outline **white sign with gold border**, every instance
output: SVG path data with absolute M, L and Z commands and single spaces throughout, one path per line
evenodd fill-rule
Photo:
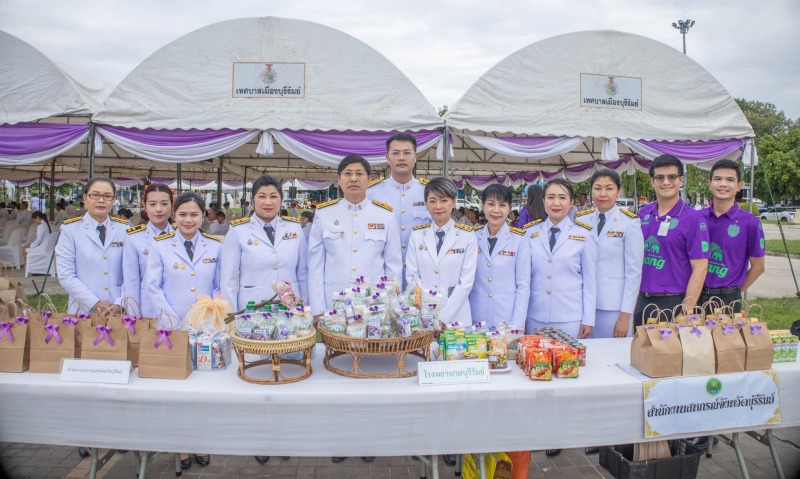
M 759 426 L 780 423 L 780 403 L 777 371 L 765 370 L 709 376 L 699 376 L 647 381 L 643 382 L 645 437 L 658 437 L 681 433 L 696 433 L 731 428 Z

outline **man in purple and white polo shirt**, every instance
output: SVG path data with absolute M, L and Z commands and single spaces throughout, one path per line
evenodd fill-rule
M 700 301 L 705 304 L 711 297 L 717 297 L 727 304 L 742 298 L 742 294 L 765 271 L 765 241 L 762 225 L 758 218 L 737 206 L 736 196 L 743 186 L 740 169 L 737 163 L 731 160 L 720 160 L 713 165 L 710 174 L 709 187 L 714 198 L 712 204 L 700 212 L 708 226 L 710 245 L 708 271 Z M 739 303 L 734 306 L 737 313 L 741 307 Z
M 643 324 L 642 312 L 649 303 L 661 309 L 673 308 L 685 300 L 685 304 L 690 307 L 695 305 L 700 297 L 708 266 L 709 237 L 706 224 L 700 214 L 680 198 L 680 190 L 684 180 L 684 166 L 675 156 L 662 155 L 654 159 L 649 169 L 650 180 L 655 192 L 657 201 L 642 207 L 639 212 L 644 241 L 644 253 L 641 285 L 633 317 L 635 326 Z

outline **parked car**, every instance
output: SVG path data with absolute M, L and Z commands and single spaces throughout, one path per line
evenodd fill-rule
M 781 207 L 771 207 L 759 212 L 759 217 L 762 221 L 765 220 L 779 220 L 782 222 L 795 222 L 795 213 L 792 211 L 786 210 Z

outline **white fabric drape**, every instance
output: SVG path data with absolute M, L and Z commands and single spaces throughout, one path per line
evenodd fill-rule
M 618 160 L 618 138 L 607 138 L 603 142 L 601 154 L 601 160 L 606 161 L 614 161 Z
M 295 179 L 298 185 L 300 190 L 325 190 L 334 184 L 334 181 L 307 180 Z
M 89 134 L 87 129 L 87 132 L 66 143 L 54 148 L 30 154 L 14 156 L 0 156 L 0 165 L 10 165 L 15 166 L 31 164 L 49 160 L 73 148 L 82 142 L 86 140 Z
M 579 146 L 585 139 L 581 137 L 560 137 L 541 143 L 534 145 L 526 145 L 512 142 L 502 138 L 464 134 L 458 135 L 468 138 L 483 147 L 498 153 L 508 156 L 535 159 L 544 159 L 549 158 L 570 152 Z
M 636 140 L 624 139 L 620 142 L 629 148 L 632 152 L 640 155 L 647 159 L 652 160 L 664 153 Z M 737 160 L 742 154 L 741 150 L 735 149 L 726 154 L 715 157 L 705 159 L 700 161 L 678 157 L 680 160 L 689 162 L 693 165 L 705 170 L 709 170 L 714 163 L 722 159 L 726 159 Z
M 757 148 L 754 147 L 753 143 L 753 139 L 747 138 L 745 142 L 742 158 L 743 164 L 748 167 L 750 166 L 757 165 L 759 160 L 758 157 Z
M 190 145 L 169 146 L 163 145 L 152 145 L 138 142 L 116 134 L 98 125 L 95 143 L 95 154 L 102 154 L 103 148 L 102 137 L 106 138 L 127 151 L 141 157 L 156 161 L 179 163 L 206 160 L 220 156 L 244 145 L 260 134 L 261 130 L 251 130 L 207 142 Z

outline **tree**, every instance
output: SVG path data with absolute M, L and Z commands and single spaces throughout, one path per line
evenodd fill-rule
M 774 135 L 783 132 L 787 132 L 793 126 L 797 126 L 797 123 L 786 117 L 783 111 L 778 111 L 774 104 L 755 100 L 749 100 L 741 98 L 736 98 L 735 100 L 753 128 L 757 138 L 761 138 L 765 135 Z
M 440 117 L 443 117 L 448 111 L 448 107 L 447 105 L 443 105 L 443 106 L 437 109 L 437 112 Z
M 775 136 L 765 135 L 757 140 L 760 165 L 756 168 L 755 177 L 756 186 L 755 190 L 756 196 L 762 198 L 767 203 L 776 203 L 785 198 L 800 196 L 800 128 L 793 128 L 787 132 L 778 132 Z M 772 195 L 770 196 L 764 176 L 765 172 Z

